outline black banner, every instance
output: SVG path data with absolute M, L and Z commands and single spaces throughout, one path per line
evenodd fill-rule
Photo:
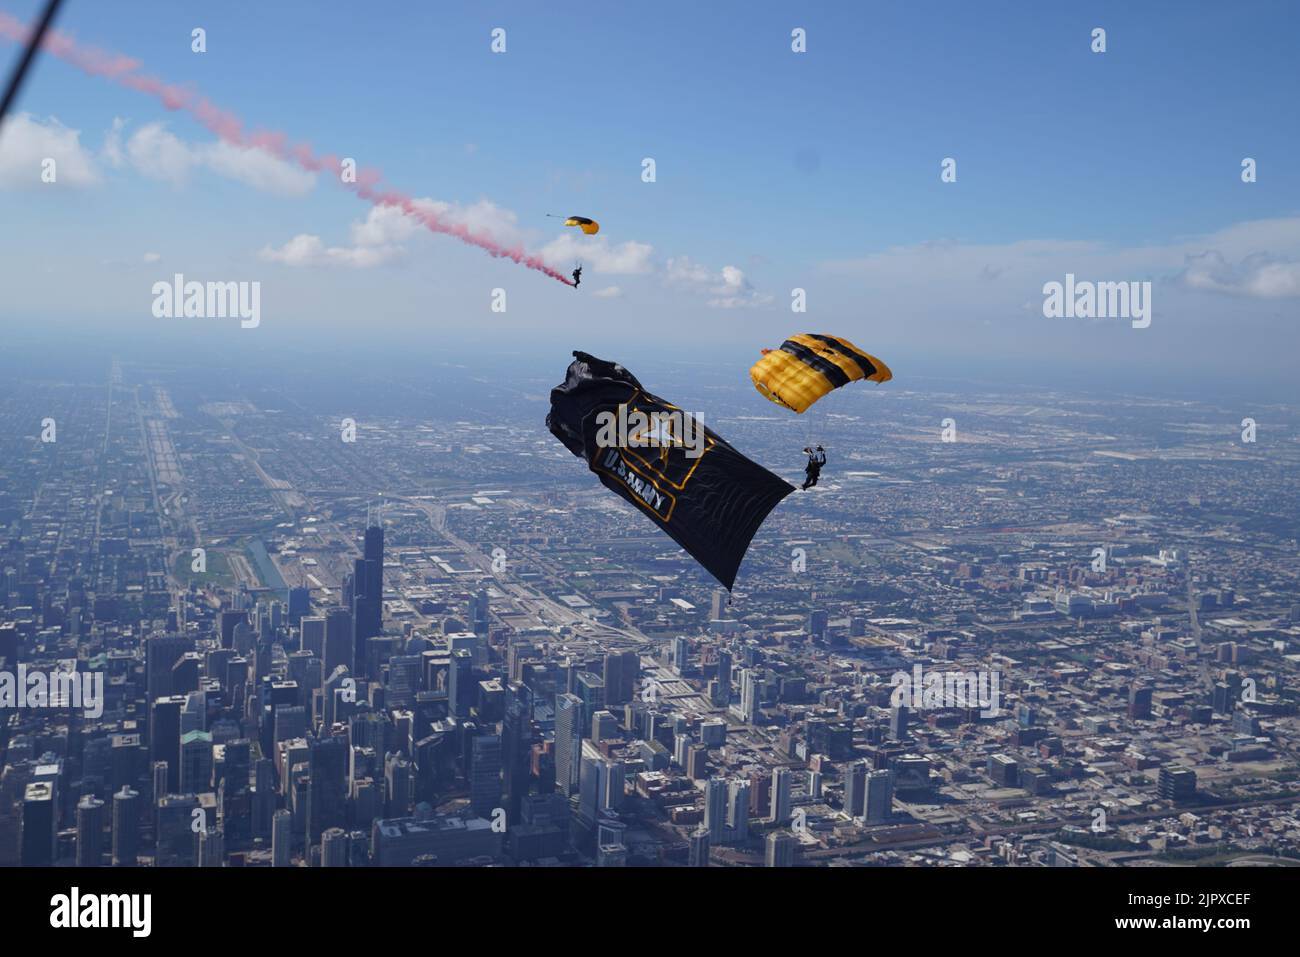
M 730 590 L 749 543 L 771 510 L 794 488 L 790 484 L 746 457 L 688 413 L 646 390 L 625 367 L 576 351 L 564 383 L 552 390 L 547 426 L 573 454 L 584 459 L 603 484 L 636 506 Z

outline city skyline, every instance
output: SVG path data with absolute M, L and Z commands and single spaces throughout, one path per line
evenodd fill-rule
M 1293 107 L 1300 8 L 1281 2 L 818 4 L 379 4 L 0 1 L 0 58 L 30 65 L 0 126 L 0 867 L 17 877 L 5 929 L 91 929 L 188 942 L 210 926 L 243 947 L 268 914 L 294 914 L 294 944 L 435 940 L 449 927 L 562 932 L 594 903 L 655 901 L 636 926 L 657 941 L 695 940 L 661 890 L 696 903 L 741 887 L 738 868 L 775 872 L 745 903 L 812 904 L 829 928 L 970 936 L 1263 928 L 1290 900 L 1279 875 L 1300 866 L 1300 218 Z M 42 45 L 27 41 L 41 11 L 57 13 Z M 457 869 L 445 889 L 407 868 Z

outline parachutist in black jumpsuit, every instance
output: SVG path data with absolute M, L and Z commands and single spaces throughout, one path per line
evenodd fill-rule
M 801 489 L 805 490 L 816 485 L 821 469 L 827 461 L 823 448 L 819 444 L 815 451 L 806 447 L 804 451 L 808 453 L 808 461 L 806 465 L 806 479 Z
M 580 285 L 580 279 L 582 271 L 582 267 L 578 267 L 572 272 L 573 281 L 573 285 L 575 289 Z

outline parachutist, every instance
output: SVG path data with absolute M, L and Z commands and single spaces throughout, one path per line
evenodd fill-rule
M 805 490 L 817 485 L 818 480 L 821 469 L 826 463 L 826 457 L 823 447 L 819 444 L 815 450 L 806 446 L 803 451 L 808 454 L 808 460 L 805 468 L 806 478 L 801 488 Z
M 573 285 L 575 289 L 580 285 L 580 279 L 583 267 L 579 266 L 572 273 L 573 281 Z

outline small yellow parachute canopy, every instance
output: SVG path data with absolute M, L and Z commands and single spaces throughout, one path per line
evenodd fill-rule
M 578 216 L 570 216 L 565 221 L 564 226 L 575 226 L 580 227 L 583 233 L 589 235 L 595 235 L 599 230 L 599 224 L 590 218 Z
M 777 350 L 763 350 L 764 355 L 750 370 L 751 378 L 759 392 L 771 401 L 801 414 L 818 400 L 832 391 L 852 381 L 867 379 L 882 383 L 892 378 L 892 373 L 882 361 L 866 353 L 847 340 L 836 336 L 804 333 L 792 336 Z

